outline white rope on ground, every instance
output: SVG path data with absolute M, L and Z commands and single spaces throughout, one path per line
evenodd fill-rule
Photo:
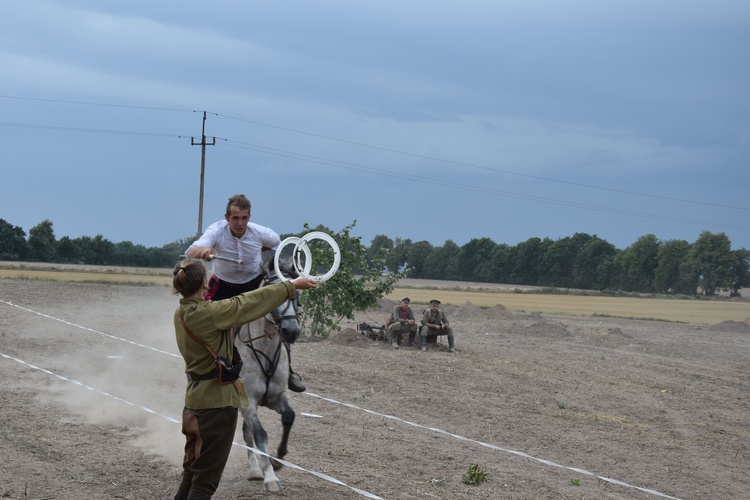
M 8 301 L 0 300 L 0 303 L 2 303 L 39 316 L 56 321 L 104 336 L 113 339 L 133 345 L 181 359 L 183 358 L 180 355 L 172 353 L 126 339 L 118 337 L 86 327 L 61 319 L 14 304 Z
M 597 475 L 593 473 L 579 468 L 569 467 L 547 460 L 535 457 L 522 452 L 506 449 L 459 435 L 437 428 L 425 426 L 424 425 L 402 419 L 396 416 L 384 414 L 349 403 L 343 403 L 333 399 L 325 397 L 306 391 L 302 394 L 329 402 L 365 412 L 377 416 L 404 423 L 413 427 L 425 429 L 452 437 L 456 439 L 473 443 L 491 449 L 504 452 L 542 463 L 551 466 L 577 472 L 581 474 L 593 476 L 603 481 L 634 489 L 665 498 L 673 500 L 680 500 L 679 498 L 664 494 L 657 491 L 629 484 L 618 480 Z
M 461 436 L 438 428 L 429 427 L 394 416 L 384 414 L 349 403 L 344 403 L 306 391 L 302 394 L 325 401 L 361 411 L 377 416 L 401 422 L 414 427 L 425 429 L 461 440 L 471 442 L 487 448 L 511 454 L 539 462 L 543 464 L 568 470 L 595 477 L 603 481 L 621 486 L 638 490 L 650 494 L 673 500 L 681 500 L 681 499 L 653 490 L 629 484 L 615 479 L 597 475 L 585 470 L 561 465 L 554 462 L 529 455 L 523 452 L 506 449 L 493 445 Z M 34 314 L 99 334 L 135 345 L 180 358 L 180 356 L 123 339 L 44 314 L 18 306 L 6 301 L 0 300 L 0 302 Z M 320 473 L 309 472 L 316 475 Z
M 141 410 L 145 412 L 159 417 L 169 422 L 181 425 L 181 421 L 168 416 L 163 415 L 149 408 L 126 400 L 113 395 L 105 391 L 92 387 L 73 379 L 71 379 L 4 353 L 0 352 L 0 357 L 8 359 L 57 378 L 63 381 L 68 382 L 100 395 L 108 397 L 120 402 Z M 366 491 L 348 485 L 339 480 L 327 475 L 311 470 L 306 469 L 295 464 L 272 456 L 252 447 L 233 441 L 233 445 L 240 447 L 258 454 L 264 455 L 283 464 L 288 467 L 302 471 L 318 477 L 336 485 L 343 486 L 370 499 L 377 500 L 382 500 L 382 498 Z

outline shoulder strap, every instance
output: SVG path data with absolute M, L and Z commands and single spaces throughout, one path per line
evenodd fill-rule
M 195 341 L 205 347 L 215 360 L 217 356 L 206 343 L 202 341 L 192 333 L 185 323 L 184 318 L 182 312 L 180 312 L 180 318 L 184 329 L 187 334 Z

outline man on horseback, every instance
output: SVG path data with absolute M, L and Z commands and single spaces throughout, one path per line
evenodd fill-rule
M 250 222 L 251 203 L 242 193 L 229 198 L 226 210 L 225 219 L 211 224 L 202 235 L 186 251 L 186 257 L 213 261 L 214 275 L 210 278 L 208 291 L 205 296 L 206 300 L 216 301 L 232 297 L 259 288 L 263 280 L 262 265 L 262 252 L 266 250 L 275 250 L 280 243 L 280 236 L 270 228 Z M 290 345 L 284 342 L 290 362 L 288 385 L 289 389 L 295 392 L 303 392 L 306 388 L 300 376 L 291 369 Z M 213 260 L 214 255 L 222 256 L 221 260 Z

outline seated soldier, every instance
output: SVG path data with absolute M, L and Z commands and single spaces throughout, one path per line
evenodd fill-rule
M 401 337 L 404 332 L 409 332 L 409 345 L 412 346 L 414 345 L 413 341 L 416 333 L 417 327 L 413 312 L 409 305 L 411 300 L 407 297 L 401 300 L 401 305 L 395 306 L 391 315 L 387 322 L 387 330 L 391 335 L 392 343 L 392 347 L 399 348 L 401 341 Z
M 447 335 L 449 343 L 449 353 L 455 353 L 453 331 L 443 311 L 439 309 L 440 301 L 435 299 L 430 301 L 431 307 L 424 311 L 421 321 L 422 326 L 421 333 L 421 347 L 422 351 L 426 351 L 427 337 L 431 335 Z

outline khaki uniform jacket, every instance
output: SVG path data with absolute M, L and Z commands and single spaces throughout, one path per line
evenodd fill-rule
M 207 375 L 216 370 L 217 366 L 214 359 L 205 347 L 197 342 L 185 332 L 180 317 L 181 312 L 185 323 L 192 333 L 208 345 L 216 355 L 231 360 L 233 353 L 233 341 L 231 329 L 262 317 L 288 299 L 295 298 L 295 289 L 291 281 L 285 281 L 218 301 L 204 301 L 203 299 L 185 298 L 180 299 L 180 305 L 173 315 L 177 346 L 185 362 L 185 372 L 197 375 Z M 240 380 L 235 384 L 219 384 L 218 378 L 209 380 L 189 381 L 186 391 L 185 406 L 191 409 L 206 409 L 232 407 L 241 408 L 248 406 L 249 401 Z

